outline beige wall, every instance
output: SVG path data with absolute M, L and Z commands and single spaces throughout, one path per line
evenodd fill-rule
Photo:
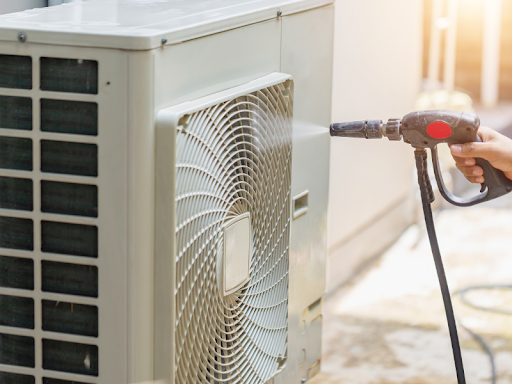
M 386 119 L 401 116 L 413 110 L 415 98 L 420 90 L 422 49 L 422 0 L 336 0 L 333 101 L 332 118 L 333 122 L 367 119 Z M 412 219 L 410 206 L 402 204 L 411 194 L 413 183 L 413 150 L 402 142 L 390 142 L 386 139 L 378 140 L 332 139 L 331 144 L 331 168 L 329 212 L 329 248 L 328 289 L 332 289 L 347 279 L 363 261 L 379 252 L 398 236 Z

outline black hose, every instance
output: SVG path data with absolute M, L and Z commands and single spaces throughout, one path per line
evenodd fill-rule
M 428 174 L 427 157 L 426 149 L 416 149 L 415 153 L 416 165 L 418 173 L 418 179 L 427 231 L 433 255 L 439 281 L 444 304 L 449 331 L 456 370 L 458 384 L 466 384 L 462 359 L 455 318 L 449 289 L 439 248 L 433 220 L 431 204 L 434 200 L 434 195 Z
M 428 174 L 427 155 L 426 150 L 418 148 L 415 152 L 416 165 L 418 173 L 418 182 L 420 187 L 423 210 L 429 239 L 435 263 L 443 299 L 448 325 L 456 370 L 458 384 L 466 384 L 459 340 L 457 332 L 456 321 L 453 310 L 449 288 L 447 282 L 436 234 L 432 212 L 431 204 L 434 200 L 434 195 Z M 469 291 L 487 289 L 512 289 L 512 285 L 480 285 L 465 288 L 454 293 L 458 295 L 463 303 L 476 309 L 495 313 L 511 315 L 512 309 L 504 309 L 480 306 L 472 303 L 466 298 L 465 294 Z M 494 353 L 483 337 L 477 334 L 459 322 L 460 325 L 480 344 L 487 354 L 489 358 L 491 369 L 491 384 L 497 384 L 497 377 Z
M 471 330 L 465 326 L 459 321 L 459 325 L 463 328 L 480 344 L 487 354 L 488 355 L 491 368 L 491 382 L 492 384 L 496 384 L 497 382 L 497 378 L 494 354 L 492 350 L 485 340 L 484 341 L 483 337 L 475 333 Z
M 476 309 L 494 313 L 512 315 L 512 310 L 488 307 L 480 306 L 473 303 L 468 300 L 465 295 L 468 291 L 488 289 L 512 289 L 512 285 L 480 285 L 478 286 L 471 286 L 460 290 L 454 293 L 459 295 L 461 301 L 465 304 Z M 497 375 L 494 354 L 492 350 L 483 337 L 475 333 L 460 322 L 458 323 L 479 343 L 486 352 L 489 358 L 491 369 L 491 384 L 497 384 Z
M 471 286 L 460 290 L 454 293 L 459 294 L 459 295 L 462 302 L 467 305 L 479 310 L 495 313 L 501 314 L 512 315 L 512 309 L 503 309 L 490 307 L 486 307 L 478 305 L 472 303 L 466 298 L 465 294 L 469 291 L 475 290 L 494 289 L 501 289 L 499 290 L 507 289 L 512 290 L 512 285 L 480 285 L 478 286 Z

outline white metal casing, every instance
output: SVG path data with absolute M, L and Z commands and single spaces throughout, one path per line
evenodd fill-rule
M 17 36 L 13 31 L 37 32 L 30 35 L 31 42 L 38 43 L 79 46 L 89 46 L 119 49 L 153 49 L 162 45 L 162 38 L 166 38 L 165 44 L 172 44 L 275 18 L 278 8 L 284 16 L 332 3 L 328 0 L 281 0 L 277 2 L 270 0 L 242 1 L 232 0 L 216 0 L 184 1 L 177 4 L 173 1 L 141 0 L 87 0 L 79 2 L 65 3 L 62 7 L 35 9 L 21 13 L 5 15 L 0 18 L 0 40 L 16 42 Z
M 155 351 L 155 328 L 164 327 L 159 292 L 171 292 L 173 281 L 158 275 L 164 270 L 155 264 L 155 213 L 159 212 L 162 202 L 155 199 L 156 140 L 155 129 L 158 111 L 251 82 L 275 72 L 289 73 L 294 79 L 294 135 L 291 197 L 309 190 L 308 212 L 292 222 L 289 277 L 288 352 L 285 370 L 273 379 L 275 383 L 295 382 L 313 375 L 320 366 L 321 298 L 325 289 L 326 221 L 329 152 L 327 131 L 311 135 L 317 126 L 327 127 L 330 122 L 333 8 L 327 1 L 291 1 L 274 4 L 264 1 L 249 3 L 229 1 L 181 3 L 185 8 L 191 3 L 192 14 L 173 24 L 172 18 L 161 28 L 142 33 L 132 26 L 115 25 L 127 9 L 145 13 L 139 20 L 147 20 L 154 12 L 160 17 L 171 9 L 179 10 L 174 2 L 160 1 L 104 1 L 99 14 L 97 1 L 76 3 L 0 18 L 1 54 L 28 55 L 33 57 L 33 87 L 31 91 L 0 89 L 0 95 L 31 96 L 34 100 L 33 131 L 20 134 L 34 139 L 34 160 L 38 157 L 37 140 L 41 138 L 99 143 L 99 219 L 69 220 L 75 222 L 97 223 L 100 233 L 99 253 L 110 257 L 100 257 L 95 261 L 40 253 L 35 239 L 35 251 L 27 253 L 0 249 L 2 255 L 15 255 L 35 259 L 36 287 L 39 259 L 98 264 L 100 272 L 98 300 L 77 300 L 73 297 L 42 293 L 42 297 L 98 305 L 100 309 L 100 348 L 119 348 L 109 353 L 112 363 L 100 356 L 100 378 L 41 370 L 41 352 L 36 353 L 36 371 L 0 364 L 0 370 L 98 383 L 132 383 L 163 378 L 154 371 L 161 354 Z M 99 106 L 98 137 L 89 139 L 76 136 L 39 132 L 38 101 L 40 97 L 97 102 Z M 39 90 L 39 56 L 97 60 L 99 64 L 99 90 L 97 95 L 51 93 Z M 38 340 L 44 337 L 64 337 L 41 331 L 36 315 L 36 331 L 23 331 L 2 327 L 1 332 L 32 335 Z M 2 210 L 0 214 L 64 221 L 63 217 L 44 214 L 20 214 Z M 66 336 L 66 340 L 94 343 L 91 339 Z M 21 291 L 0 288 L 0 294 L 25 294 Z M 20 136 L 19 131 L 1 129 L 2 135 Z M 20 176 L 19 172 L 0 170 L 0 176 Z M 19 32 L 27 33 L 27 43 L 17 41 Z M 99 15 L 99 24 L 90 23 L 91 14 Z M 34 182 L 46 176 L 36 172 L 33 176 Z M 202 13 L 200 4 L 211 6 Z M 59 176 L 59 180 L 80 180 Z M 87 6 L 97 10 L 87 14 Z M 33 212 L 38 212 L 37 196 Z M 278 7 L 283 17 L 276 17 Z M 162 37 L 168 42 L 162 47 Z M 167 283 L 152 285 L 156 281 Z

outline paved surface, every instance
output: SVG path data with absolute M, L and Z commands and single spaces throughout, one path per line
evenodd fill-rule
M 324 327 L 322 370 L 309 384 L 456 384 L 455 371 L 437 278 L 425 229 L 418 226 L 410 228 L 390 250 L 350 284 L 342 288 L 326 299 Z M 450 287 L 452 292 L 471 285 L 490 284 L 512 284 L 512 196 L 493 204 L 465 209 L 450 209 L 440 212 L 435 220 Z M 462 323 L 485 338 L 492 347 L 495 354 L 500 384 L 512 384 L 512 316 L 480 311 L 467 306 L 456 296 L 454 300 L 455 312 Z M 459 327 L 468 384 L 490 384 L 490 367 L 488 357 L 469 334 Z M 512 290 L 491 291 L 487 290 L 467 294 L 468 298 L 478 304 L 512 309 Z

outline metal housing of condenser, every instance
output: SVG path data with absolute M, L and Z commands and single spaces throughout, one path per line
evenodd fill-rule
M 214 383 L 289 384 L 308 380 L 320 370 L 321 361 L 322 299 L 325 287 L 326 233 L 329 151 L 328 126 L 330 122 L 333 30 L 332 0 L 206 0 L 184 1 L 152 0 L 88 0 L 0 16 L 0 383 L 36 384 L 125 384 L 157 380 L 177 384 Z

